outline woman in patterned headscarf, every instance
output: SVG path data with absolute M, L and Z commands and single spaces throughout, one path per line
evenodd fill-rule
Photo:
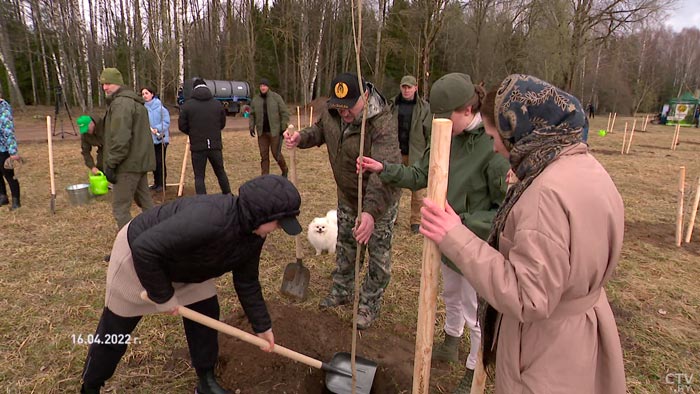
M 485 362 L 496 365 L 496 393 L 625 393 L 625 378 L 621 347 L 614 317 L 603 288 L 619 260 L 624 230 L 624 210 L 622 200 L 611 178 L 599 162 L 589 154 L 583 139 L 588 126 L 584 110 L 577 98 L 547 83 L 528 75 L 511 75 L 502 82 L 497 90 L 488 94 L 481 109 L 486 131 L 494 140 L 494 149 L 508 158 L 519 181 L 510 188 L 493 224 L 492 232 L 488 242 L 482 241 L 464 226 L 449 206 L 443 211 L 426 199 L 422 214 L 421 232 L 439 245 L 441 251 L 456 264 L 488 305 L 481 312 Z

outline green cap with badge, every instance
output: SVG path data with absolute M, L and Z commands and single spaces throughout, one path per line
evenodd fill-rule
M 443 76 L 434 83 L 430 91 L 430 109 L 436 118 L 450 118 L 452 112 L 464 106 L 475 94 L 475 88 L 469 75 L 461 73 L 451 73 Z

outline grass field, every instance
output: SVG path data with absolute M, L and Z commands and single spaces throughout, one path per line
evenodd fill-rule
M 86 206 L 69 206 L 65 186 L 87 182 L 87 169 L 83 166 L 78 140 L 57 140 L 53 143 L 57 191 L 56 214 L 49 211 L 50 189 L 46 141 L 20 143 L 20 153 L 27 161 L 19 173 L 23 206 L 19 211 L 0 210 L 0 313 L 0 383 L 6 393 L 54 393 L 77 392 L 87 345 L 74 343 L 73 336 L 93 334 L 103 305 L 106 265 L 101 258 L 110 251 L 115 232 L 109 197 L 99 197 Z M 700 229 L 696 230 L 692 242 L 676 248 L 675 237 L 679 166 L 686 166 L 685 201 L 688 208 L 700 171 L 700 130 L 682 128 L 678 149 L 670 151 L 673 128 L 649 124 L 647 132 L 636 132 L 629 155 L 620 155 L 624 124 L 632 118 L 618 117 L 614 133 L 601 138 L 595 131 L 605 127 L 606 118 L 600 116 L 592 122 L 590 142 L 592 152 L 610 172 L 626 204 L 626 236 L 621 261 L 607 290 L 616 315 L 624 349 L 629 394 L 671 393 L 678 386 L 668 383 L 667 374 L 694 374 L 696 378 L 684 392 L 700 392 L 700 317 L 697 310 L 700 303 Z M 115 393 L 134 392 L 124 388 L 138 386 L 138 393 L 188 393 L 195 384 L 195 376 L 187 362 L 172 354 L 187 348 L 180 323 L 165 316 L 145 318 L 134 333 L 142 340 L 129 350 L 106 389 Z M 422 239 L 408 232 L 408 200 L 403 198 L 394 240 L 394 261 L 392 281 L 385 296 L 381 320 L 376 329 L 404 332 L 407 337 L 415 336 Z M 305 224 L 335 206 L 335 189 L 324 147 L 298 152 L 298 171 L 303 203 L 300 221 Z M 232 188 L 259 174 L 259 156 L 256 142 L 244 131 L 224 133 L 225 162 Z M 294 244 L 291 238 L 275 232 L 267 242 L 262 256 L 261 275 L 266 299 L 283 303 L 278 291 L 283 266 L 294 259 Z M 333 263 L 329 256 L 315 257 L 305 240 L 305 261 L 312 272 L 310 299 L 298 306 L 302 310 L 314 310 L 329 285 Z M 177 182 L 186 139 L 176 132 L 168 152 L 169 183 Z M 228 275 L 219 280 L 223 316 L 238 307 Z M 210 167 L 207 176 L 208 190 L 215 193 L 219 190 Z M 189 166 L 186 173 L 187 193 L 192 194 L 193 174 Z M 350 317 L 344 312 L 335 312 L 342 320 Z M 438 309 L 438 320 L 445 314 Z M 461 375 L 457 367 L 453 376 Z M 272 170 L 279 172 L 273 161 Z

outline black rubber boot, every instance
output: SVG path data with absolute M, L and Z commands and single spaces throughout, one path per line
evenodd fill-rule
M 3 194 L 0 194 L 0 206 L 8 205 L 9 203 L 9 201 L 7 195 Z
M 218 384 L 213 369 L 198 372 L 199 381 L 195 390 L 195 394 L 232 394 L 231 391 L 226 390 Z
M 465 375 L 461 380 L 458 386 L 452 394 L 469 394 L 471 390 L 472 380 L 473 380 L 474 370 L 470 369 L 466 369 Z
M 10 210 L 14 210 L 20 208 L 21 206 L 19 197 L 14 197 L 13 195 L 12 200 L 12 204 Z
M 459 347 L 461 339 L 460 337 L 454 337 L 449 335 L 445 333 L 445 338 L 444 342 L 433 348 L 432 355 L 432 360 L 436 360 L 452 362 L 456 363 L 458 360 Z
M 80 392 L 82 394 L 100 394 L 100 388 L 86 388 L 84 384 L 83 386 L 82 384 Z

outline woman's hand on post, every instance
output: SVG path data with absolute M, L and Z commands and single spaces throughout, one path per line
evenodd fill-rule
M 366 156 L 362 156 L 357 158 L 356 165 L 356 169 L 357 173 L 366 172 L 379 173 L 383 171 L 383 163 Z
M 454 211 L 447 202 L 444 209 L 439 208 L 434 202 L 425 197 L 421 211 L 421 218 L 420 233 L 439 245 L 443 241 L 446 234 L 455 227 L 462 224 L 460 217 Z
M 275 343 L 274 336 L 272 329 L 271 328 L 266 331 L 261 333 L 256 334 L 258 337 L 263 339 L 267 341 L 269 345 L 266 347 L 260 347 L 261 350 L 268 352 L 272 352 L 274 348 Z

